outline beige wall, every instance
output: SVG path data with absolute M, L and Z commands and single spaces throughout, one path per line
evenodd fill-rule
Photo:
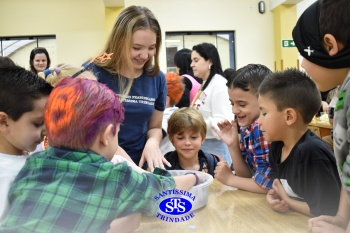
M 75 65 L 79 65 L 84 61 L 93 56 L 101 51 L 105 42 L 105 8 L 102 0 L 30 0 L 0 0 L 0 7 L 1 11 L 0 18 L 0 37 L 7 36 L 49 35 L 56 35 L 57 63 L 65 62 Z M 29 53 L 26 55 L 29 63 Z
M 0 7 L 2 11 L 0 15 L 0 36 L 42 35 L 55 34 L 57 39 L 57 62 L 65 62 L 79 65 L 84 61 L 93 56 L 103 49 L 108 32 L 115 21 L 115 17 L 122 8 L 105 8 L 102 0 L 31 0 L 0 0 Z M 236 64 L 238 68 L 250 63 L 260 63 L 274 69 L 274 33 L 273 14 L 268 9 L 269 0 L 265 1 L 267 5 L 265 14 L 259 14 L 258 9 L 258 0 L 220 0 L 216 1 L 210 0 L 147 0 L 125 0 L 125 6 L 134 5 L 145 5 L 152 10 L 160 22 L 164 36 L 166 31 L 199 31 L 224 30 L 236 32 Z M 160 57 L 162 70 L 166 70 L 165 46 L 164 39 Z
M 211 0 L 151 0 L 125 0 L 125 5 L 145 5 L 152 10 L 161 24 L 163 35 L 167 32 L 176 31 L 207 31 L 224 30 L 236 32 L 236 66 L 239 68 L 249 63 L 261 63 L 273 69 L 274 65 L 274 39 L 273 14 L 268 10 L 263 14 L 258 13 L 258 4 L 259 0 L 219 0 L 215 1 Z M 161 66 L 164 71 L 166 66 L 165 51 L 165 44 L 163 43 L 161 54 Z M 268 4 L 266 9 L 269 9 Z

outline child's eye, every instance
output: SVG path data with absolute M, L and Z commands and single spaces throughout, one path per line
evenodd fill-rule
M 266 113 L 261 113 L 262 116 L 266 116 Z
M 140 50 L 140 48 L 133 47 L 134 50 Z
M 33 123 L 34 126 L 38 128 L 41 127 L 44 123 L 45 122 L 41 122 L 39 123 Z

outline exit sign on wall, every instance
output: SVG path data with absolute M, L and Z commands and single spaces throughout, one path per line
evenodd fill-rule
M 294 41 L 292 40 L 282 40 L 282 48 L 291 48 L 296 47 Z

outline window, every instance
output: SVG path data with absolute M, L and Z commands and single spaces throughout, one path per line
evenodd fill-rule
M 192 50 L 192 46 L 205 42 L 213 44 L 217 47 L 222 65 L 223 71 L 227 68 L 235 68 L 235 49 L 234 32 L 219 31 L 221 32 L 166 32 L 165 42 L 166 46 L 167 72 L 175 72 L 174 56 L 177 51 L 184 48 Z
M 51 64 L 56 64 L 56 35 L 50 35 L 46 36 L 40 36 L 6 37 L 0 37 L 0 56 L 5 56 L 11 58 L 16 64 L 26 68 L 30 67 L 29 66 L 29 59 L 31 50 L 37 47 L 45 47 L 49 54 L 51 60 Z

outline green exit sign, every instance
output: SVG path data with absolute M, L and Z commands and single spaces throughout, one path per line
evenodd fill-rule
M 292 40 L 282 40 L 282 48 L 291 48 L 296 47 L 294 41 Z

